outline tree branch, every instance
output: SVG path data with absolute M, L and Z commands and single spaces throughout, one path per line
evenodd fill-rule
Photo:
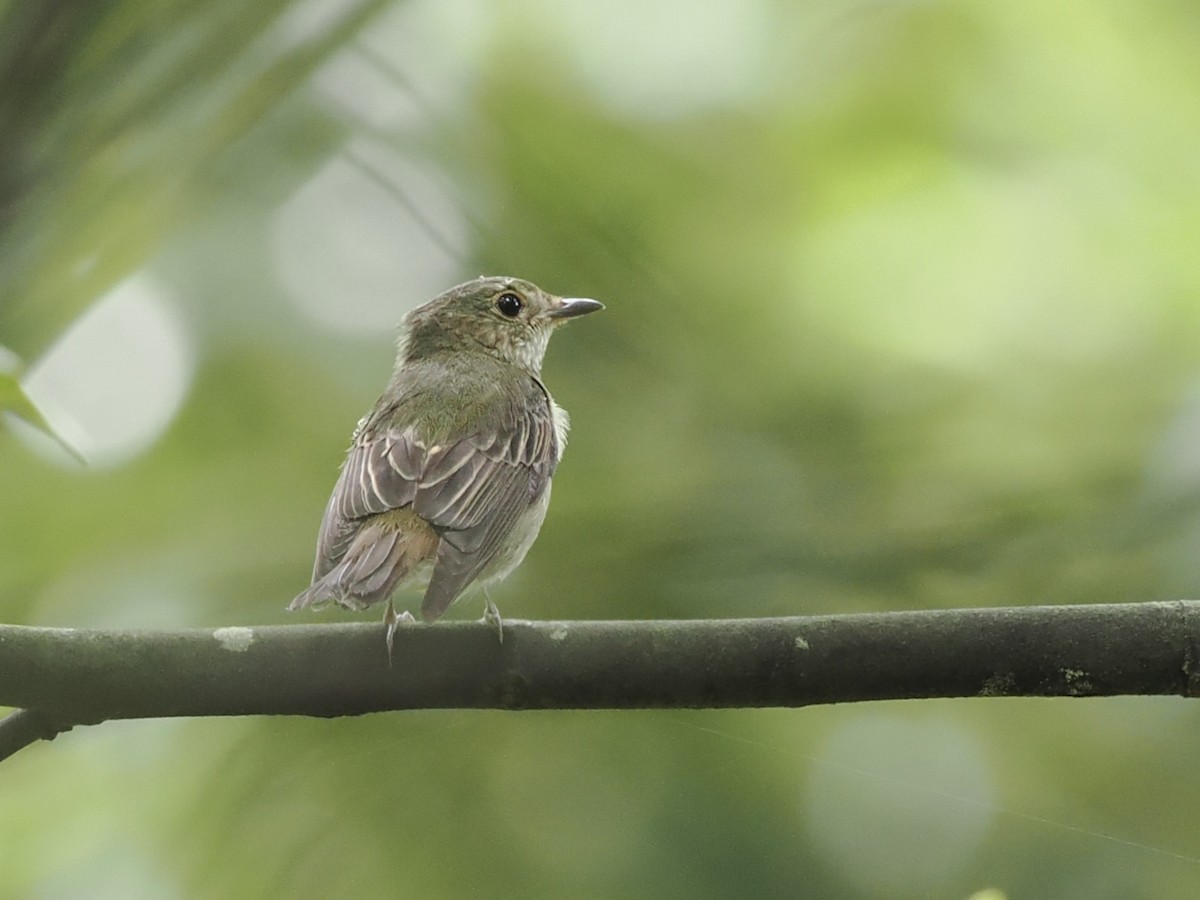
M 39 711 L 23 709 L 17 709 L 0 720 L 0 760 L 5 759 L 24 747 L 38 740 L 51 740 L 59 734 L 72 728 L 71 723 L 58 723 Z
M 82 724 L 122 718 L 272 714 L 334 716 L 417 708 L 573 709 L 634 708 L 785 707 L 870 700 L 981 696 L 1107 696 L 1125 694 L 1200 696 L 1200 600 L 1136 604 L 950 610 L 762 619 L 587 622 L 505 622 L 503 643 L 488 623 L 453 623 L 399 628 L 393 666 L 389 667 L 380 624 L 309 625 L 162 631 L 99 631 L 0 626 L 0 704 L 25 708 L 0 724 L 0 758 L 39 738 Z

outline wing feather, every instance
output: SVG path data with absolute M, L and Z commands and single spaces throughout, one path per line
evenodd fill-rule
M 370 517 L 395 509 L 410 508 L 433 526 L 441 536 L 434 573 L 423 605 L 427 618 L 436 618 L 497 556 L 521 515 L 542 496 L 556 466 L 559 454 L 552 402 L 539 382 L 531 380 L 522 391 L 505 394 L 499 414 L 488 417 L 489 426 L 435 443 L 427 441 L 415 424 L 403 421 L 402 410 L 394 410 L 383 428 L 369 423 L 358 431 L 331 497 L 321 529 L 314 580 L 333 570 Z M 380 547 L 379 560 L 385 559 L 389 548 Z M 376 558 L 373 547 L 368 559 Z
M 408 428 L 398 434 L 390 433 L 386 435 L 383 441 L 384 448 L 383 452 L 396 475 L 400 481 L 414 484 L 420 479 L 425 460 L 425 445 L 416 435 L 414 429 Z

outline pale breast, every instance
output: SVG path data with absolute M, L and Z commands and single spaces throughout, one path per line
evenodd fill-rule
M 558 405 L 548 394 L 551 416 L 556 440 L 557 452 L 557 461 L 561 461 L 567 441 L 570 424 L 570 420 L 567 411 Z
M 551 485 L 548 481 L 540 497 L 521 514 L 505 541 L 498 549 L 495 557 L 480 575 L 479 581 L 488 582 L 502 579 L 512 572 L 523 560 L 537 537 L 548 508 L 551 492 Z

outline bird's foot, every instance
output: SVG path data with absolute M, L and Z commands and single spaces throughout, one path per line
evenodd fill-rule
M 499 611 L 495 604 L 489 599 L 486 604 L 484 613 L 480 622 L 491 625 L 496 629 L 499 644 L 503 644 L 504 635 L 503 630 L 503 620 Z
M 406 625 L 415 624 L 416 620 L 409 611 L 405 611 L 398 615 L 390 598 L 386 607 L 383 621 L 386 629 L 385 636 L 389 668 L 392 667 L 394 635 L 397 627 L 401 624 Z

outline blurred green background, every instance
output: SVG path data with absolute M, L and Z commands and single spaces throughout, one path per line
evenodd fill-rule
M 521 571 L 490 593 L 506 616 L 526 618 L 721 617 L 962 606 L 1164 600 L 1200 593 L 1200 7 L 1185 0 L 949 2 L 310 0 L 9 3 L 0 10 L 0 368 L 16 372 L 57 431 L 91 460 L 83 469 L 11 417 L 0 442 L 0 621 L 45 625 L 161 628 L 338 620 L 345 612 L 290 618 L 282 608 L 307 582 L 318 523 L 352 427 L 387 381 L 400 316 L 446 287 L 482 272 L 521 275 L 557 293 L 601 298 L 608 310 L 556 337 L 544 376 L 575 424 L 545 529 Z M 421 712 L 336 721 L 268 719 L 112 723 L 25 750 L 0 766 L 0 897 L 793 897 L 851 898 L 966 897 L 989 888 L 1013 898 L 1190 898 L 1200 877 L 1200 710 L 1179 698 L 1100 701 L 946 701 L 781 711 L 590 713 Z M 472 592 L 453 615 L 476 618 L 483 600 Z

